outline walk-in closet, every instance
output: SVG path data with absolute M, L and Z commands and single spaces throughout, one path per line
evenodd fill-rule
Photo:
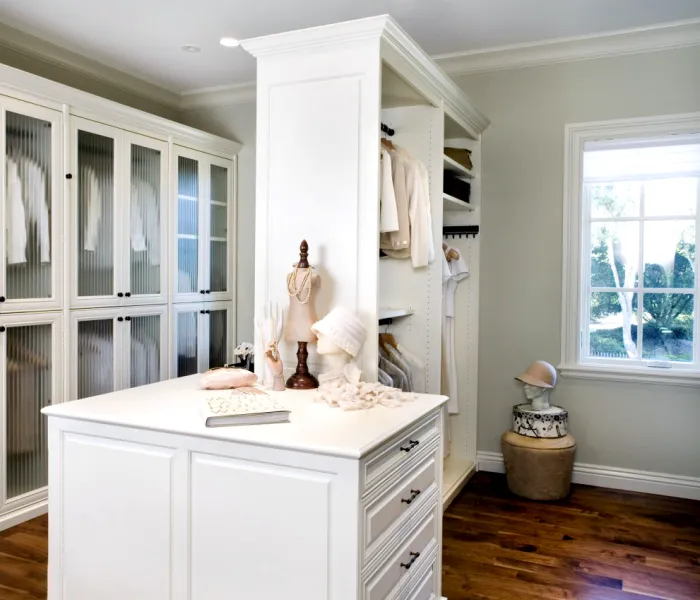
M 47 493 L 47 430 L 40 410 L 49 405 L 147 384 L 225 364 L 233 360 L 235 271 L 235 169 L 238 144 L 3 66 L 0 70 L 2 209 L 0 213 L 0 246 L 3 256 L 0 280 L 0 529 L 44 511 Z

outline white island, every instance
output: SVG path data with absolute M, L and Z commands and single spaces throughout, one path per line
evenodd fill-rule
M 441 409 L 447 398 L 428 394 L 400 407 L 347 412 L 314 401 L 315 392 L 282 392 L 276 395 L 292 411 L 290 424 L 205 428 L 198 405 L 209 392 L 198 390 L 198 375 L 49 407 L 42 411 L 49 417 L 49 507 L 50 513 L 49 600 L 427 600 L 440 597 L 441 495 L 442 436 Z

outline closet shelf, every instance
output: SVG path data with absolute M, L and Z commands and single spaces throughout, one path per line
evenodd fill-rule
M 378 313 L 378 320 L 381 322 L 387 320 L 392 320 L 398 318 L 410 316 L 415 312 L 411 309 L 393 308 L 379 308 Z
M 471 180 L 476 177 L 472 172 L 462 165 L 457 162 L 453 159 L 446 155 L 443 155 L 443 166 L 444 170 L 449 172 L 460 178 Z
M 446 193 L 443 193 L 443 201 L 444 199 L 443 209 L 446 211 L 474 211 L 476 207 L 459 199 Z

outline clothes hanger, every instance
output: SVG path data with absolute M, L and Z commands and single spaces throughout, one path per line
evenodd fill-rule
M 447 244 L 443 242 L 442 247 L 446 259 L 449 263 L 453 260 L 459 260 L 460 256 L 459 252 L 453 248 L 449 248 Z
M 395 338 L 392 334 L 388 332 L 389 325 L 387 325 L 384 333 L 379 333 L 379 343 L 381 347 L 385 350 L 387 344 L 398 350 L 398 343 Z

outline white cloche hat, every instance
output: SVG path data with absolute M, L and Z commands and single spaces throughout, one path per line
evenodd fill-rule
M 312 325 L 311 329 L 313 333 L 327 336 L 332 340 L 335 345 L 344 350 L 354 358 L 359 354 L 366 337 L 366 330 L 360 319 L 349 309 L 342 307 L 335 308 L 322 319 Z

